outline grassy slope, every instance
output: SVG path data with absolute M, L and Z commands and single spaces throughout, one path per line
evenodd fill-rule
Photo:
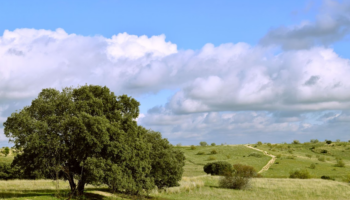
M 242 145 L 234 145 L 230 146 L 216 146 L 198 147 L 198 145 L 194 151 L 189 147 L 176 147 L 182 150 L 185 154 L 186 159 L 183 176 L 188 177 L 194 176 L 205 175 L 203 168 L 204 165 L 209 162 L 219 161 L 226 161 L 232 164 L 240 163 L 252 166 L 258 171 L 272 158 L 264 155 L 262 153 L 248 148 Z M 263 156 L 259 158 L 248 155 L 253 152 L 260 154 Z M 219 153 L 215 154 L 210 154 L 211 150 L 215 150 Z M 197 155 L 198 152 L 204 152 L 206 155 Z M 211 156 L 216 158 L 216 160 L 208 160 Z
M 239 190 L 223 189 L 218 187 L 218 177 L 212 177 L 200 177 L 204 182 L 204 187 L 197 188 L 190 190 L 187 188 L 180 190 L 170 190 L 166 192 L 155 194 L 153 196 L 171 199 L 185 200 L 186 199 L 196 200 L 209 199 L 217 200 L 232 199 L 248 200 L 252 199 L 271 200 L 278 200 L 282 199 L 287 200 L 302 200 L 306 199 L 311 200 L 316 200 L 325 199 L 323 200 L 333 199 L 342 200 L 349 199 L 350 192 L 350 188 L 349 184 L 333 181 L 317 179 L 299 180 L 301 179 L 283 179 L 263 178 L 253 179 L 251 182 L 251 187 L 246 190 Z M 194 183 L 199 182 L 196 179 Z
M 284 178 L 289 177 L 289 172 L 296 169 L 307 169 L 311 174 L 315 178 L 319 178 L 324 175 L 330 176 L 340 181 L 346 175 L 350 174 L 350 143 L 335 143 L 331 145 L 326 144 L 323 142 L 319 142 L 321 143 L 313 144 L 308 143 L 304 144 L 278 144 L 269 146 L 265 144 L 256 147 L 266 151 L 271 154 L 276 155 L 280 154 L 282 158 L 277 158 L 275 162 L 280 164 L 275 164 L 267 171 L 262 174 L 265 177 L 279 177 Z M 342 158 L 345 164 L 345 167 L 335 167 L 337 157 Z M 316 169 L 311 169 L 310 166 L 313 162 L 316 166 Z M 326 161 L 319 161 L 317 157 L 324 157 Z M 320 154 L 321 150 L 327 150 L 327 153 L 321 153 Z M 308 154 L 312 156 L 311 159 L 305 155 Z M 294 159 L 290 159 L 291 155 L 296 157 Z M 313 151 L 310 148 L 315 147 Z

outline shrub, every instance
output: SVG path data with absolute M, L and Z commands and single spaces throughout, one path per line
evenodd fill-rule
M 250 178 L 239 176 L 236 174 L 230 173 L 226 173 L 223 178 L 222 177 L 219 181 L 219 186 L 224 188 L 237 189 L 244 189 L 248 187 L 249 186 Z
M 312 157 L 312 155 L 310 154 L 306 154 L 306 158 L 307 157 L 311 159 Z
M 292 154 L 293 152 L 293 150 L 288 150 L 288 152 Z
M 310 142 L 313 143 L 318 143 L 320 141 L 317 139 L 311 139 Z
M 328 144 L 331 144 L 333 142 L 330 140 L 326 140 L 324 141 Z
M 196 154 L 198 155 L 204 155 L 206 153 L 201 151 Z
M 263 156 L 261 154 L 256 152 L 253 152 L 251 153 L 247 156 L 251 156 L 259 158 Z
M 318 159 L 319 161 L 324 162 L 325 162 L 325 157 L 324 156 L 320 156 Z
M 281 154 L 277 154 L 276 157 L 277 158 L 281 158 L 282 155 Z
M 295 159 L 295 156 L 291 155 L 286 157 L 288 158 L 286 159 Z
M 263 142 L 259 141 L 258 140 L 257 145 L 262 145 L 262 143 Z M 349 142 L 350 142 L 350 141 L 349 140 Z
M 300 170 L 298 170 L 292 171 L 290 172 L 290 176 L 288 177 L 292 178 L 307 179 L 311 178 L 311 176 L 308 170 L 304 169 Z
M 183 144 L 180 143 L 176 144 L 177 147 L 181 147 L 182 145 Z
M 233 172 L 233 168 L 231 164 L 227 162 L 223 161 L 219 161 L 215 162 L 207 163 L 203 168 L 205 173 L 213 175 L 224 175 L 224 173 L 229 173 Z
M 271 148 L 272 146 L 272 144 L 271 143 L 267 143 L 267 146 Z
M 337 144 L 338 143 L 342 141 L 339 139 L 336 140 Z
M 337 159 L 337 163 L 333 166 L 338 167 L 345 167 L 345 164 L 342 159 L 338 158 L 340 159 Z
M 220 187 L 235 189 L 244 189 L 248 187 L 249 185 L 250 179 L 253 177 L 261 177 L 260 175 L 256 173 L 255 169 L 251 166 L 239 164 L 236 164 L 232 167 L 234 167 L 234 173 L 230 172 L 228 172 L 224 173 L 224 177 L 220 179 L 219 183 Z
M 310 169 L 315 169 L 316 167 L 316 166 L 313 162 L 310 166 Z
M 328 153 L 328 151 L 324 149 L 323 149 L 319 152 L 322 153 Z
M 190 148 L 192 149 L 190 150 L 195 150 L 197 148 L 193 145 L 192 144 Z
M 211 151 L 211 154 L 217 154 L 218 153 L 215 149 Z
M 320 177 L 322 178 L 321 179 L 331 180 L 332 178 L 329 176 L 324 175 Z
M 216 144 L 215 143 L 211 143 L 211 146 L 216 146 Z
M 201 146 L 203 147 L 208 146 L 207 142 L 203 141 L 201 141 L 200 143 L 200 147 Z
M 257 173 L 255 169 L 254 168 L 254 167 L 247 165 L 240 164 L 237 164 L 233 165 L 233 167 L 235 171 L 236 175 L 244 177 L 249 177 L 247 178 L 256 177 L 257 175 Z

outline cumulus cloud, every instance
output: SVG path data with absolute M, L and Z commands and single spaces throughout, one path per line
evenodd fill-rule
M 289 26 L 283 26 L 276 28 L 271 29 L 260 41 L 260 44 L 265 45 L 280 45 L 283 49 L 287 50 L 294 49 L 304 49 L 309 48 L 316 45 L 328 45 L 332 43 L 343 39 L 349 35 L 350 29 L 350 1 L 344 1 L 340 2 L 331 0 L 325 0 L 320 10 L 320 14 L 317 16 L 315 21 L 304 21 L 297 25 Z
M 59 89 L 64 87 L 88 84 L 105 85 L 117 94 L 127 94 L 135 96 L 145 94 L 152 94 L 164 89 L 168 89 L 176 91 L 165 105 L 158 106 L 139 116 L 138 122 L 147 127 L 162 131 L 171 139 L 184 138 L 190 139 L 213 138 L 218 134 L 235 136 L 250 135 L 280 135 L 292 133 L 305 133 L 320 126 L 309 120 L 305 112 L 323 112 L 329 110 L 342 110 L 350 109 L 350 99 L 349 88 L 350 64 L 348 59 L 339 57 L 331 48 L 317 47 L 296 51 L 277 52 L 273 47 L 251 46 L 245 43 L 215 45 L 206 43 L 199 51 L 188 50 L 178 51 L 175 44 L 166 41 L 164 35 L 150 37 L 130 35 L 123 33 L 107 38 L 100 36 L 90 37 L 67 33 L 61 29 L 54 30 L 17 29 L 13 31 L 5 31 L 0 40 L 0 121 L 1 124 L 11 113 L 29 103 L 42 89 L 51 87 Z M 331 120 L 324 120 L 325 124 Z

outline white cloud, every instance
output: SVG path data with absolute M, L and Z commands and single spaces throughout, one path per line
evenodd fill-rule
M 0 121 L 4 119 L 17 109 L 29 104 L 43 88 L 53 87 L 59 89 L 63 87 L 90 84 L 105 85 L 117 94 L 139 95 L 153 93 L 163 89 L 176 89 L 176 93 L 171 97 L 166 105 L 151 109 L 148 114 L 140 115 L 138 121 L 147 127 L 162 131 L 170 138 L 199 138 L 211 138 L 218 134 L 238 136 L 247 134 L 255 137 L 259 133 L 283 138 L 282 134 L 303 133 L 315 129 L 316 125 L 297 114 L 286 117 L 276 117 L 276 112 L 306 112 L 350 109 L 349 79 L 350 75 L 350 67 L 349 60 L 340 57 L 330 48 L 321 47 L 276 53 L 275 49 L 258 46 L 253 47 L 244 43 L 215 45 L 207 44 L 198 51 L 189 50 L 177 51 L 176 45 L 165 41 L 164 35 L 150 37 L 129 35 L 125 33 L 108 38 L 100 36 L 89 37 L 66 33 L 62 28 L 54 31 L 27 29 L 18 29 L 14 31 L 5 31 L 0 40 L 0 108 L 1 106 Z M 323 123 L 341 118 L 336 117 L 325 121 Z
M 330 0 L 325 0 L 322 5 L 320 14 L 317 17 L 315 21 L 304 21 L 297 25 L 291 26 L 284 26 L 272 29 L 261 39 L 260 43 L 264 45 L 280 45 L 284 49 L 302 49 L 309 48 L 316 45 L 328 45 L 332 43 L 340 40 L 346 37 L 350 32 L 350 1 L 346 0 L 341 2 Z

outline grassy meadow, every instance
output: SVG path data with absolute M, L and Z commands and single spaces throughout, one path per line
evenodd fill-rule
M 317 143 L 293 144 L 264 144 L 258 145 L 252 144 L 251 146 L 266 151 L 270 154 L 277 156 L 276 162 L 266 171 L 262 173 L 263 178 L 256 178 L 252 179 L 248 188 L 244 190 L 221 189 L 218 184 L 220 177 L 207 175 L 203 171 L 203 167 L 207 162 L 222 161 L 226 161 L 232 164 L 240 163 L 252 166 L 258 171 L 267 164 L 271 157 L 265 155 L 261 152 L 249 148 L 243 145 L 228 145 L 210 146 L 202 147 L 197 145 L 194 149 L 188 146 L 176 147 L 185 153 L 186 161 L 184 168 L 184 173 L 179 187 L 168 188 L 164 190 L 159 190 L 155 189 L 149 192 L 149 199 L 244 199 L 315 199 L 349 199 L 350 193 L 350 187 L 349 183 L 344 182 L 343 178 L 350 174 L 350 143 L 343 142 L 328 144 L 324 142 Z M 55 197 L 56 192 L 56 182 L 51 180 L 9 180 L 7 181 L 0 181 L 0 199 L 35 199 L 39 200 L 54 199 L 67 199 L 68 189 L 69 189 L 68 182 L 59 180 L 59 193 L 61 198 Z M 135 197 L 119 194 L 111 194 L 106 186 L 98 187 L 87 185 L 85 199 L 99 199 L 103 200 L 114 199 L 139 199 L 139 197 Z M 289 179 L 289 172 L 296 169 L 307 169 L 312 175 L 313 179 Z M 10 163 L 13 158 L 13 152 L 6 157 L 0 153 L 0 162 L 5 162 Z M 344 163 L 346 167 L 334 167 L 340 157 Z M 322 175 L 331 176 L 336 181 L 319 179 Z M 315 165 L 314 169 L 310 168 L 311 163 Z
M 340 181 L 346 176 L 350 174 L 350 142 L 338 142 L 327 144 L 324 142 L 319 142 L 317 143 L 291 144 L 276 144 L 250 145 L 268 152 L 270 154 L 277 156 L 275 164 L 262 174 L 264 177 L 279 178 L 285 178 L 289 177 L 289 172 L 296 169 L 307 169 L 313 178 L 319 178 L 322 176 L 329 176 Z M 338 159 L 341 159 L 345 166 L 340 168 L 336 166 Z M 315 168 L 309 167 L 314 164 Z

